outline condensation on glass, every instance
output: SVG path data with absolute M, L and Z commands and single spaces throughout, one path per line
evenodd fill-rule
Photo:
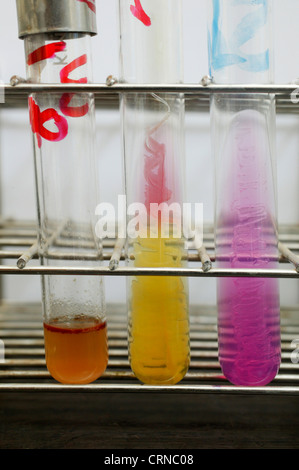
M 162 267 L 181 268 L 187 263 L 181 211 L 185 196 L 184 113 L 184 100 L 181 95 L 155 94 L 132 94 L 122 96 L 123 143 L 125 164 L 125 182 L 127 202 L 127 258 L 130 265 L 136 267 Z M 180 277 L 136 277 L 128 278 L 129 348 L 129 356 L 131 368 L 138 379 L 146 384 L 175 384 L 184 377 L 188 369 L 190 360 L 188 306 L 188 281 Z M 120 63 L 122 83 L 178 83 L 182 81 L 182 28 L 181 1 L 155 0 L 132 1 L 119 0 L 121 46 Z
M 29 98 L 29 109 L 31 129 L 33 134 L 38 217 L 38 249 L 42 266 L 95 267 L 99 265 L 101 257 L 101 243 L 95 234 L 95 210 L 98 203 L 97 168 L 95 153 L 95 111 L 94 96 L 86 93 L 33 93 Z M 42 282 L 44 332 L 47 369 L 57 381 L 64 383 L 83 384 L 92 382 L 101 376 L 106 368 L 108 359 L 106 319 L 103 280 L 99 276 L 53 275 L 43 275 Z M 25 53 L 28 81 L 39 84 L 54 84 L 87 83 L 92 80 L 90 33 L 76 32 L 76 18 L 86 15 L 87 6 L 80 2 L 61 1 L 58 7 L 73 8 L 69 17 L 74 24 L 67 24 L 66 33 L 61 25 L 56 29 L 49 26 L 34 34 L 22 33 L 25 44 Z M 43 25 L 55 4 L 43 0 L 40 4 L 37 16 Z M 19 13 L 26 5 L 26 0 L 19 0 Z M 28 8 L 34 8 L 32 1 L 28 0 Z M 18 22 L 27 25 L 23 16 Z
M 225 94 L 213 96 L 211 100 L 211 129 L 216 172 L 216 196 L 215 233 L 217 265 L 221 268 L 240 268 L 273 269 L 278 267 L 278 246 L 275 135 L 275 97 L 267 94 Z M 251 386 L 264 386 L 274 379 L 280 367 L 280 305 L 278 280 L 267 278 L 224 278 L 218 280 L 218 313 L 219 359 L 224 374 L 234 385 Z M 271 39 L 272 20 L 272 1 L 263 0 L 256 2 L 249 0 L 217 0 L 209 2 L 209 48 L 210 72 L 214 83 L 220 84 L 261 83 L 265 84 L 272 82 L 272 57 L 273 51 Z

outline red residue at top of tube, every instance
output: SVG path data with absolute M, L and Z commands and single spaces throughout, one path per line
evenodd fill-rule
M 130 8 L 131 11 L 134 16 L 138 19 L 146 26 L 151 26 L 151 21 L 150 17 L 146 14 L 141 4 L 140 0 L 134 0 L 135 5 L 131 5 Z
M 86 4 L 95 14 L 96 12 L 96 6 L 93 1 L 89 0 L 76 0 Z
M 59 52 L 63 51 L 66 47 L 66 43 L 63 41 L 59 42 L 57 42 L 46 45 L 43 46 L 37 49 L 28 55 L 27 62 L 29 66 L 41 61 L 51 58 L 53 58 L 57 52 Z
M 88 55 L 84 54 L 83 55 L 78 58 L 77 58 L 63 68 L 60 72 L 60 78 L 62 83 L 87 83 L 87 80 L 88 81 L 86 77 L 79 79 L 74 80 L 69 78 L 70 73 L 79 67 L 86 64 L 87 62 L 87 56 Z
M 148 211 L 150 208 L 150 204 L 154 203 L 159 204 L 169 201 L 173 193 L 166 187 L 165 168 L 165 162 L 166 150 L 165 145 L 160 143 L 151 137 L 149 137 L 149 144 L 145 143 L 145 157 L 144 176 L 146 181 L 145 194 L 145 204 Z
M 103 323 L 98 322 L 94 319 L 91 319 L 94 324 L 93 326 L 82 328 L 77 328 L 61 327 L 57 326 L 53 323 L 54 324 L 48 324 L 44 323 L 44 328 L 51 332 L 65 334 L 77 334 L 86 333 L 90 332 L 97 331 L 104 329 L 108 326 L 106 322 L 101 322 Z M 91 320 L 87 319 L 87 322 Z M 74 324 L 75 322 L 77 320 L 74 320 Z

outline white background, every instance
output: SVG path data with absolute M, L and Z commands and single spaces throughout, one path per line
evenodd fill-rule
M 36 212 L 31 134 L 28 124 L 28 114 L 26 110 L 4 109 L 0 107 L 1 204 L 3 216 L 35 220 Z M 208 223 L 213 221 L 214 194 L 213 181 L 214 170 L 210 147 L 209 124 L 209 115 L 201 113 L 187 113 L 186 120 L 187 195 L 189 202 L 202 202 L 204 206 L 204 218 Z M 297 115 L 277 115 L 277 153 L 279 208 L 279 223 L 298 223 L 299 215 L 299 192 L 298 188 L 299 176 L 299 114 Z M 122 162 L 119 112 L 97 111 L 97 151 L 102 201 L 117 203 L 117 195 L 123 193 L 122 180 Z M 274 0 L 275 8 L 275 83 L 288 83 L 299 77 L 299 0 Z M 206 0 L 183 0 L 184 28 L 184 69 L 185 83 L 198 83 L 208 70 L 206 13 Z M 117 5 L 118 0 L 96 0 L 97 10 L 98 34 L 92 41 L 94 62 L 94 82 L 105 82 L 108 75 L 119 76 L 119 57 Z M 25 76 L 25 66 L 23 42 L 18 39 L 16 9 L 14 0 L 0 0 L 0 78 L 7 83 L 14 74 Z M 40 300 L 40 283 L 37 277 L 17 276 L 4 278 L 5 296 L 6 300 L 23 301 Z M 190 280 L 191 294 L 191 303 L 215 303 L 215 280 Z M 125 301 L 125 280 L 117 278 L 110 278 L 105 280 L 107 302 Z M 281 282 L 282 304 L 298 302 L 298 281 Z

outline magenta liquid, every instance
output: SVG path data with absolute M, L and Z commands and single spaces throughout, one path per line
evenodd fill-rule
M 248 110 L 238 113 L 232 121 L 224 150 L 223 159 L 227 164 L 221 176 L 223 180 L 221 202 L 217 223 L 216 244 L 218 266 L 222 268 L 260 268 L 264 269 L 277 268 L 278 259 L 277 236 L 275 218 L 275 197 L 268 134 L 263 115 L 255 111 Z M 272 381 L 279 370 L 281 354 L 280 339 L 280 313 L 279 284 L 277 279 L 263 278 L 225 278 L 218 280 L 218 316 L 219 358 L 223 373 L 231 383 L 241 386 L 263 386 Z

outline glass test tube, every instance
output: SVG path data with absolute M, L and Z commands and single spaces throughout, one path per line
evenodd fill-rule
M 127 204 L 127 259 L 132 267 L 165 267 L 180 268 L 186 264 L 186 254 L 183 235 L 181 210 L 185 192 L 184 163 L 184 100 L 181 95 L 149 94 L 128 94 L 122 97 L 124 155 L 125 161 L 125 177 Z M 138 379 L 144 383 L 156 385 L 177 383 L 183 378 L 189 367 L 188 281 L 184 278 L 176 277 L 135 276 L 128 279 L 129 341 L 129 356 L 131 368 Z M 182 79 L 181 26 L 181 1 L 155 0 L 139 1 L 119 0 L 121 43 L 121 81 L 129 83 L 179 83 Z
M 95 209 L 98 203 L 95 151 L 95 113 L 94 98 L 92 94 L 56 93 L 33 93 L 29 98 L 30 121 L 33 134 L 35 163 L 38 216 L 38 246 L 41 263 L 45 266 L 98 267 L 101 253 L 101 243 L 95 236 Z M 49 372 L 59 382 L 73 384 L 83 384 L 92 382 L 101 376 L 106 369 L 108 357 L 104 291 L 102 279 L 97 276 L 55 275 L 43 275 L 42 282 L 44 332 L 46 361 Z M 70 4 L 62 0 L 56 5 L 56 1 L 42 1 L 35 15 L 27 16 L 21 8 L 26 7 L 29 14 L 34 5 L 30 0 L 19 0 L 20 37 L 25 39 L 25 52 L 28 80 L 33 83 L 86 83 L 91 80 L 90 33 L 76 32 L 76 27 L 87 17 L 89 23 L 94 12 L 87 12 L 88 7 L 80 2 Z M 39 27 L 37 34 L 23 33 L 26 18 L 30 25 L 36 16 Z M 60 20 L 51 29 L 51 15 L 58 11 L 62 13 Z M 41 26 L 47 20 L 46 29 Z
M 228 94 L 213 96 L 211 106 L 211 128 L 216 170 L 216 199 L 215 230 L 217 263 L 220 268 L 240 268 L 273 269 L 278 267 L 278 244 L 275 146 L 275 100 L 272 95 L 256 94 Z M 233 384 L 243 386 L 265 386 L 274 379 L 280 366 L 280 316 L 279 283 L 277 279 L 263 278 L 223 278 L 218 280 L 218 313 L 219 359 L 224 374 Z M 233 84 L 244 83 L 268 83 L 272 81 L 271 13 L 272 1 L 261 2 L 225 0 L 210 1 L 212 16 L 209 33 L 210 72 L 215 83 Z

